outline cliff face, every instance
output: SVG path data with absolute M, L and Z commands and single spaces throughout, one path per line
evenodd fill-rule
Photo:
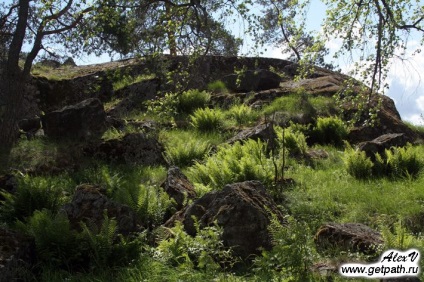
M 251 105 L 269 103 L 275 99 L 296 92 L 300 89 L 312 97 L 322 96 L 330 97 L 343 92 L 346 88 L 346 82 L 352 79 L 347 76 L 333 71 L 316 67 L 306 79 L 295 80 L 298 70 L 298 65 L 284 60 L 265 58 L 251 58 L 208 56 L 191 61 L 188 57 L 174 57 L 164 56 L 159 58 L 132 59 L 98 65 L 58 68 L 55 73 L 65 78 L 54 80 L 39 76 L 35 80 L 38 91 L 39 108 L 45 112 L 56 110 L 68 105 L 78 103 L 88 98 L 99 98 L 104 104 L 114 99 L 126 99 L 124 105 L 126 109 L 131 108 L 131 100 L 137 99 L 141 102 L 153 99 L 166 92 L 172 92 L 182 72 L 188 72 L 187 88 L 205 89 L 208 83 L 217 80 L 228 81 L 228 77 L 233 75 L 240 84 L 240 78 L 245 80 L 248 85 L 253 85 L 254 75 L 246 75 L 251 70 L 253 74 L 259 70 L 272 71 L 279 74 L 281 79 L 277 85 L 271 83 L 269 87 L 236 89 L 225 94 L 214 94 L 212 98 L 213 102 L 228 104 L 236 98 Z M 389 97 L 378 95 L 371 104 L 377 105 L 377 99 L 381 100 L 378 113 L 379 122 L 372 127 L 368 126 L 361 126 L 360 122 L 351 132 L 351 142 L 359 142 L 373 139 L 384 133 L 405 133 L 412 142 L 419 137 L 403 123 L 393 101 Z M 343 115 L 346 120 L 350 119 L 359 110 L 354 106 L 346 102 L 343 106 Z M 148 78 L 134 82 L 117 89 L 115 85 L 116 81 L 123 78 L 132 78 L 144 76 Z M 362 86 L 359 82 L 354 80 L 353 95 L 358 94 Z M 166 81 L 164 73 L 171 74 L 174 80 L 170 83 Z

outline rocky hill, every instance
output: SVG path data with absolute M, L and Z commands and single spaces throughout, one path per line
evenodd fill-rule
M 328 275 L 337 275 L 337 265 L 348 260 L 375 259 L 383 247 L 392 249 L 391 228 L 397 219 L 407 222 L 408 233 L 419 234 L 423 231 L 422 189 L 424 161 L 421 146 L 412 147 L 406 143 L 420 143 L 420 135 L 402 122 L 392 99 L 374 94 L 366 104 L 360 103 L 365 86 L 343 74 L 316 67 L 304 78 L 298 80 L 299 66 L 291 62 L 277 59 L 224 57 L 213 56 L 197 58 L 163 56 L 127 60 L 92 66 L 76 66 L 36 67 L 33 72 L 34 97 L 27 98 L 27 117 L 20 122 L 22 137 L 11 154 L 11 173 L 0 177 L 0 280 L 26 279 L 28 275 L 46 281 L 72 276 L 79 281 L 81 273 L 94 276 L 96 281 L 128 281 L 143 281 L 162 276 L 150 274 L 159 266 L 181 280 L 186 275 L 201 273 L 193 280 L 211 280 L 220 275 L 234 275 L 240 281 L 252 276 L 255 281 L 283 275 L 295 281 L 320 281 Z M 119 277 L 109 273 L 107 269 L 119 270 Z M 363 107 L 372 106 L 372 117 Z M 399 203 L 409 203 L 401 206 L 392 198 L 395 192 Z M 52 269 L 59 272 L 50 278 Z
M 164 76 L 164 72 L 172 73 L 178 80 L 178 71 L 187 72 L 185 88 L 207 89 L 207 84 L 217 80 L 223 80 L 227 85 L 229 92 L 224 94 L 214 93 L 211 100 L 221 105 L 230 104 L 236 100 L 240 100 L 248 105 L 256 106 L 269 103 L 275 99 L 296 92 L 300 89 L 312 97 L 322 96 L 331 98 L 335 95 L 345 91 L 350 78 L 342 74 L 317 67 L 306 78 L 294 81 L 298 73 L 296 64 L 285 60 L 262 58 L 245 58 L 212 56 L 198 59 L 191 63 L 187 57 L 165 57 L 150 60 L 138 59 L 133 59 L 97 65 L 55 68 L 35 77 L 38 106 L 40 110 L 46 113 L 80 102 L 88 98 L 97 98 L 104 104 L 116 99 L 120 99 L 113 108 L 106 109 L 106 115 L 119 117 L 119 110 L 131 111 L 132 106 L 154 99 L 167 92 L 175 90 L 175 85 L 178 81 L 167 82 Z M 353 143 L 371 140 L 385 133 L 404 133 L 409 141 L 415 141 L 420 137 L 403 123 L 392 99 L 386 96 L 376 95 L 371 103 L 376 106 L 377 100 L 381 98 L 378 114 L 378 122 L 372 126 L 365 126 L 359 122 L 351 129 L 349 139 Z M 358 109 L 346 103 L 342 115 L 346 121 L 350 120 Z M 248 70 L 245 76 L 240 76 L 241 87 L 235 86 L 236 70 L 240 74 L 242 70 Z M 353 96 L 360 92 L 363 85 L 354 80 Z M 114 84 L 121 79 L 128 79 L 128 83 L 118 89 Z M 248 72 L 262 70 L 262 74 L 256 75 Z M 269 69 L 278 74 L 280 78 L 273 77 Z

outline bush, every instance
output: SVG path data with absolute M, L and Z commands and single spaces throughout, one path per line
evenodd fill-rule
M 197 109 L 206 107 L 209 102 L 211 97 L 209 93 L 205 91 L 201 91 L 196 89 L 192 89 L 184 92 L 178 97 L 178 101 L 177 110 L 180 113 L 185 113 L 189 114 L 193 113 L 193 111 Z
M 192 181 L 198 183 L 209 186 L 213 189 L 221 189 L 227 184 L 249 180 L 259 180 L 266 184 L 272 183 L 274 169 L 271 160 L 266 158 L 266 145 L 260 141 L 248 140 L 243 144 L 237 142 L 231 146 L 225 146 L 220 148 L 216 154 L 210 157 L 203 163 L 196 162 L 194 166 L 190 167 L 188 174 Z
M 237 125 L 240 126 L 248 124 L 254 121 L 258 118 L 258 114 L 254 111 L 253 112 L 252 108 L 244 104 L 240 104 L 242 105 L 235 105 L 231 107 L 228 111 L 228 116 L 236 121 Z
M 317 254 L 314 250 L 314 246 L 310 246 L 312 241 L 311 235 L 311 231 L 307 224 L 296 221 L 293 217 L 288 217 L 289 225 L 283 225 L 275 218 L 272 219 L 269 228 L 271 234 L 274 247 L 269 251 L 263 251 L 261 257 L 257 257 L 254 261 L 254 271 L 265 281 L 316 281 L 310 271 L 312 265 Z
M 219 109 L 211 109 L 207 108 L 205 109 L 198 109 L 191 115 L 190 116 L 192 126 L 198 130 L 203 132 L 207 132 L 211 131 L 218 130 L 223 126 L 224 117 L 222 113 Z
M 393 148 L 385 150 L 384 157 L 376 153 L 374 162 L 372 162 L 370 158 L 366 156 L 365 152 L 354 150 L 350 147 L 345 153 L 345 163 L 348 173 L 356 178 L 361 179 L 369 178 L 370 176 L 383 177 L 387 176 L 393 179 L 408 177 L 416 178 L 424 167 L 424 164 L 418 157 L 412 146 L 409 144 L 408 146 L 401 148 Z
M 1 193 L 5 199 L 0 205 L 0 218 L 9 223 L 15 220 L 23 220 L 32 215 L 34 211 L 38 210 L 47 209 L 54 212 L 58 210 L 61 205 L 64 204 L 63 189 L 69 186 L 74 186 L 74 184 L 69 182 L 69 179 L 63 179 L 55 177 L 39 177 L 23 176 L 18 178 L 17 190 L 14 194 L 6 193 Z
M 224 265 L 235 260 L 231 257 L 231 251 L 226 249 L 221 239 L 222 233 L 222 229 L 217 226 L 211 226 L 201 229 L 197 226 L 197 233 L 195 237 L 188 235 L 184 230 L 184 228 L 181 222 L 177 222 L 176 226 L 168 231 L 172 237 L 161 241 L 155 251 L 154 256 L 156 259 L 172 266 L 184 266 L 190 268 L 195 268 L 214 272 L 221 269 L 221 265 Z
M 185 167 L 192 164 L 196 161 L 201 161 L 207 155 L 211 148 L 211 144 L 209 142 L 205 142 L 201 140 L 195 139 L 180 139 L 179 141 L 169 144 L 165 146 L 165 158 L 169 164 L 181 167 Z
M 291 126 L 284 130 L 284 141 L 283 138 L 283 129 L 279 127 L 275 127 L 276 132 L 279 140 L 279 143 L 283 143 L 283 146 L 284 144 L 286 150 L 293 156 L 301 156 L 305 155 L 308 148 L 305 135 L 300 131 L 297 130 L 295 126 Z
M 373 168 L 374 164 L 366 155 L 364 151 L 355 150 L 350 147 L 344 152 L 344 162 L 347 172 L 352 176 L 358 179 L 367 179 L 371 177 L 373 173 Z
M 337 146 L 343 145 L 343 141 L 347 136 L 348 132 L 347 128 L 341 119 L 334 117 L 321 117 L 317 119 L 317 124 L 313 132 L 313 134 L 316 138 L 319 143 L 324 144 L 329 144 Z
M 225 84 L 225 83 L 220 80 L 215 80 L 217 81 L 212 82 L 207 85 L 207 89 L 213 93 L 221 94 L 222 93 L 228 93 L 228 90 Z
M 409 144 L 408 146 L 401 148 L 393 148 L 389 150 L 385 150 L 385 155 L 386 175 L 387 175 L 393 178 L 413 177 L 413 178 L 417 177 L 420 172 L 424 167 L 424 163 L 418 159 L 416 152 L 413 149 L 412 145 Z

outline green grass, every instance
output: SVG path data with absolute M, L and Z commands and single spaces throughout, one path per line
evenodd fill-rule
M 116 91 L 122 89 L 131 85 L 137 83 L 141 82 L 145 80 L 149 80 L 155 78 L 155 75 L 151 74 L 147 75 L 139 75 L 134 77 L 129 75 L 124 75 L 120 77 L 113 82 L 113 90 Z

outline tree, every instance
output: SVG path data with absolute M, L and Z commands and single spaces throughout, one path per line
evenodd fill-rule
M 79 35 L 90 33 L 95 36 L 80 36 L 85 42 L 80 43 L 86 47 L 85 50 L 96 52 L 103 52 L 107 50 L 123 55 L 127 55 L 136 53 L 145 55 L 167 51 L 172 55 L 181 54 L 190 54 L 196 51 L 205 54 L 236 55 L 242 40 L 235 37 L 225 28 L 224 24 L 214 19 L 211 14 L 218 14 L 223 12 L 223 6 L 226 1 L 183 1 L 179 0 L 171 1 L 155 1 L 141 2 L 130 0 L 109 0 L 101 3 L 102 14 L 86 25 L 82 26 L 82 30 L 78 30 Z
M 282 1 L 272 0 L 259 0 L 258 3 L 264 7 L 262 18 L 260 20 L 260 24 L 262 31 L 263 44 L 271 44 L 278 48 L 282 48 L 282 53 L 289 55 L 288 59 L 294 62 L 301 62 L 305 61 L 306 63 L 331 69 L 335 66 L 324 62 L 324 57 L 329 53 L 323 41 L 309 32 L 305 31 L 305 22 L 307 17 L 306 12 L 310 1 L 300 1 L 286 0 Z
M 0 112 L 0 171 L 6 170 L 11 149 L 18 136 L 18 122 L 24 113 L 23 102 L 25 95 L 30 95 L 27 91 L 27 87 L 30 77 L 30 71 L 34 61 L 40 50 L 44 49 L 43 41 L 50 40 L 55 40 L 54 36 L 62 37 L 69 31 L 76 27 L 93 8 L 86 5 L 83 0 L 79 1 L 70 0 L 66 1 L 56 0 L 33 1 L 29 0 L 18 0 L 12 2 L 9 6 L 4 5 L 1 12 L 0 25 L 0 41 L 7 50 L 2 58 L 2 62 L 0 73 L 0 104 L 2 108 Z M 31 42 L 31 48 L 22 67 L 20 64 L 20 54 L 26 42 Z
M 388 85 L 381 85 L 387 73 L 391 60 L 395 57 L 402 58 L 408 46 L 408 41 L 411 35 L 421 36 L 421 46 L 424 42 L 424 9 L 420 0 L 344 0 L 340 1 L 330 0 L 325 0 L 324 3 L 328 5 L 327 13 L 327 17 L 324 24 L 324 31 L 328 39 L 336 37 L 342 40 L 342 47 L 338 55 L 349 53 L 355 62 L 355 74 L 360 75 L 363 81 L 370 85 L 369 97 L 374 92 L 385 88 Z M 354 54 L 358 51 L 359 55 Z M 416 52 L 421 51 L 418 48 Z

